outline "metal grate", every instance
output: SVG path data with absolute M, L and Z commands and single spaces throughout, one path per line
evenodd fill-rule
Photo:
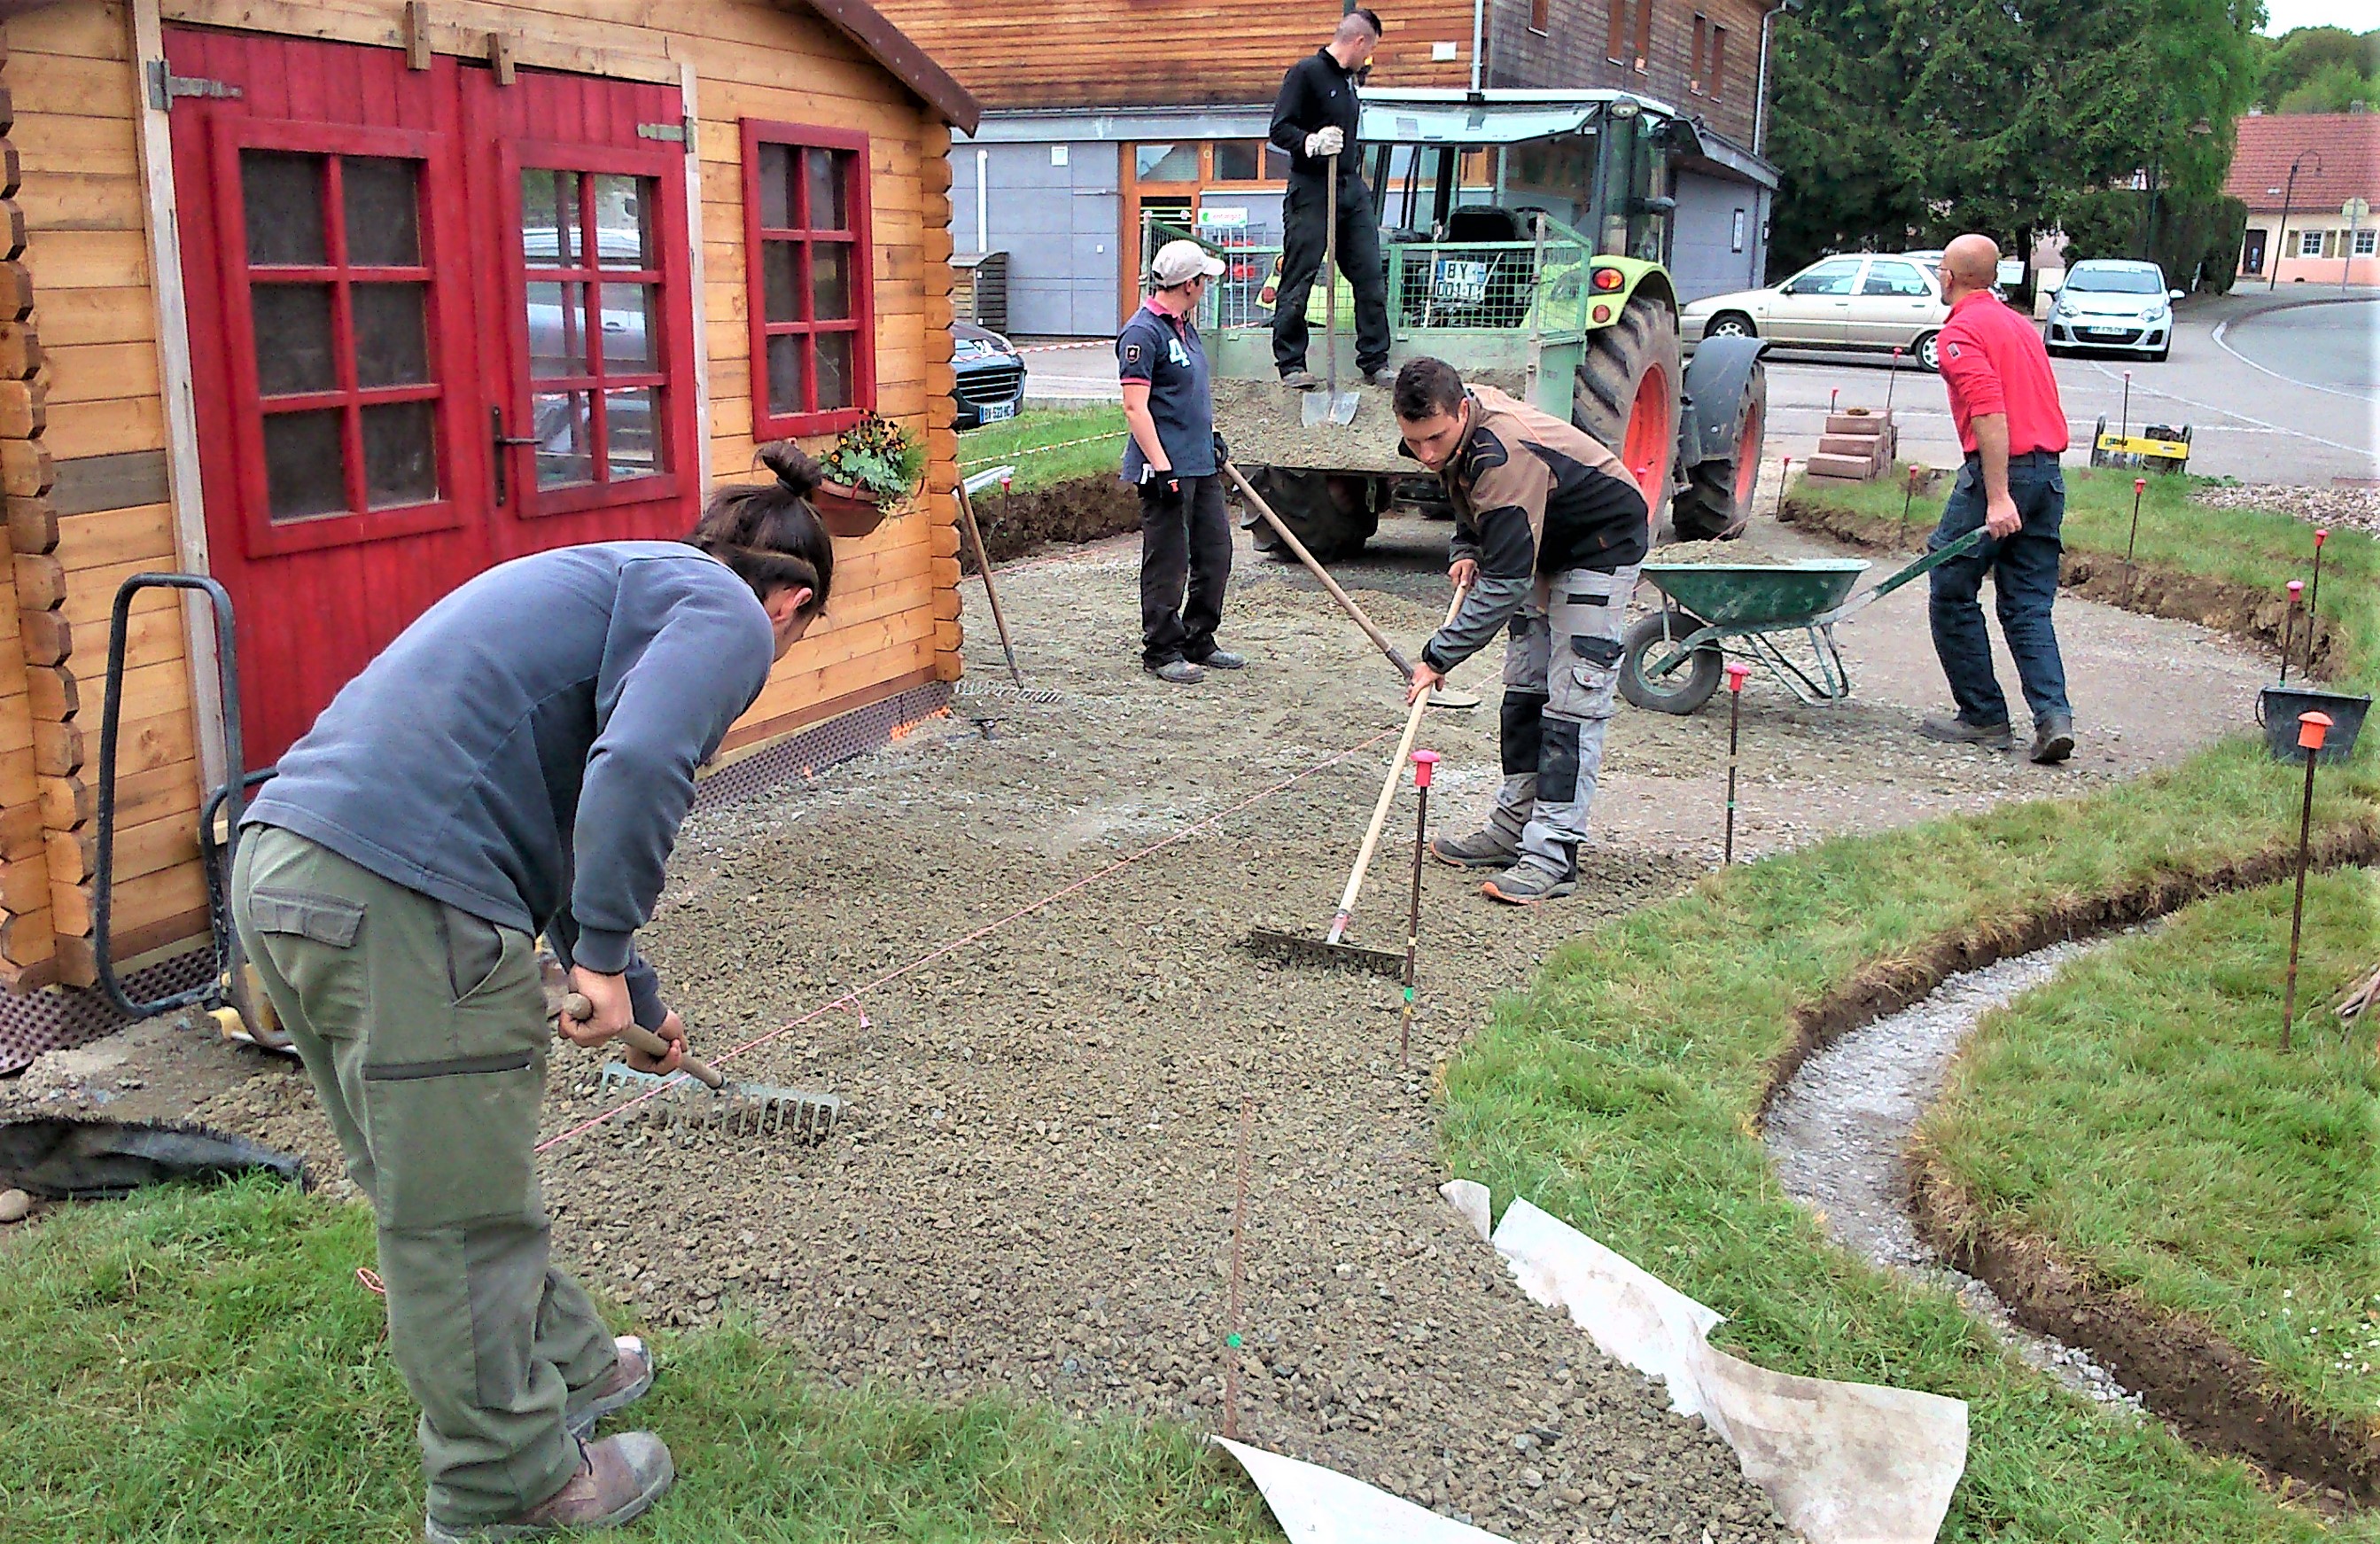
M 1067 694 L 1051 688 L 1022 688 L 986 682 L 981 684 L 969 677 L 959 684 L 953 696 L 960 699 L 1016 701 L 1039 704 L 1061 705 L 1070 700 Z
M 0 991 L 0 1076 L 18 1072 L 43 1052 L 83 1045 L 131 1022 L 97 991 L 73 988 L 50 988 L 30 992 Z M 149 1000 L 181 991 L 203 982 L 212 967 L 212 951 L 201 942 L 190 950 L 133 972 L 124 980 L 128 994 L 136 1000 Z
M 949 683 L 929 682 L 800 732 L 705 778 L 697 789 L 693 808 L 704 811 L 739 802 L 890 744 L 899 733 L 947 710 L 953 693 Z

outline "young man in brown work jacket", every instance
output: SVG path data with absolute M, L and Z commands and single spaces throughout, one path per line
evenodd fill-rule
M 1507 633 L 1501 731 L 1502 784 L 1485 828 L 1467 836 L 1434 839 L 1431 853 L 1451 866 L 1501 870 L 1482 888 L 1493 899 L 1524 906 L 1572 894 L 1616 689 L 1625 617 L 1650 533 L 1648 504 L 1613 452 L 1571 425 L 1488 387 L 1466 390 L 1458 373 L 1442 360 L 1422 358 L 1405 363 L 1396 378 L 1393 399 L 1405 452 L 1439 475 L 1456 512 L 1449 577 L 1470 591 L 1455 616 L 1423 646 L 1407 701 L 1437 687 L 1448 671 L 1486 646 L 1500 628 Z

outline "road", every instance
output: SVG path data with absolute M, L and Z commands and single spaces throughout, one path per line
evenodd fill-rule
M 2074 440 L 2070 461 L 2083 463 L 2098 420 L 2192 427 L 2192 471 L 2256 482 L 2329 484 L 2336 479 L 2380 480 L 2380 298 L 2316 303 L 2285 290 L 2270 297 L 2260 290 L 2182 305 L 2168 360 L 2066 357 L 2053 361 Z M 1900 423 L 1903 457 L 1941 466 L 1961 456 L 1940 381 L 1907 364 L 1897 372 L 1871 356 L 1800 354 L 1770 359 L 1767 454 L 1803 459 L 1813 451 L 1830 404 L 1883 407 L 1888 397 Z M 1078 406 L 1119 400 L 1108 346 L 1094 343 L 1028 351 L 1028 396 L 1036 406 Z

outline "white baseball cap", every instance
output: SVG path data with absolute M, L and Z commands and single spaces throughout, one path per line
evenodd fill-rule
M 1188 239 L 1176 239 L 1166 244 L 1158 250 L 1151 264 L 1151 273 L 1157 286 L 1169 288 L 1185 284 L 1197 277 L 1216 277 L 1226 272 L 1224 263 L 1208 254 L 1197 242 Z

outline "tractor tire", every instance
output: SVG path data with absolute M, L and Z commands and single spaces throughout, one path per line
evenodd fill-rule
M 1576 372 L 1572 414 L 1575 426 L 1614 452 L 1645 497 L 1649 513 L 1648 541 L 1658 541 L 1668 524 L 1672 492 L 1683 375 L 1677 314 L 1667 302 L 1640 293 L 1631 298 L 1617 322 L 1590 333 Z
M 1327 563 L 1357 554 L 1378 529 L 1378 514 L 1371 476 L 1258 465 L 1242 469 L 1252 486 L 1318 561 Z M 1293 562 L 1293 557 L 1252 506 L 1243 521 L 1257 549 Z
M 1739 535 L 1752 518 L 1764 443 L 1767 395 L 1764 365 L 1755 362 L 1745 381 L 1739 407 L 1737 441 L 1729 456 L 1706 458 L 1692 468 L 1672 509 L 1672 524 L 1679 541 L 1723 541 Z
M 1688 614 L 1664 608 L 1637 620 L 1625 633 L 1618 686 L 1623 698 L 1637 708 L 1682 716 L 1694 714 L 1716 693 L 1723 669 L 1723 656 L 1718 646 L 1706 644 L 1658 678 L 1648 675 L 1645 666 L 1648 655 L 1656 650 L 1669 652 L 1669 640 L 1688 637 L 1705 625 Z

